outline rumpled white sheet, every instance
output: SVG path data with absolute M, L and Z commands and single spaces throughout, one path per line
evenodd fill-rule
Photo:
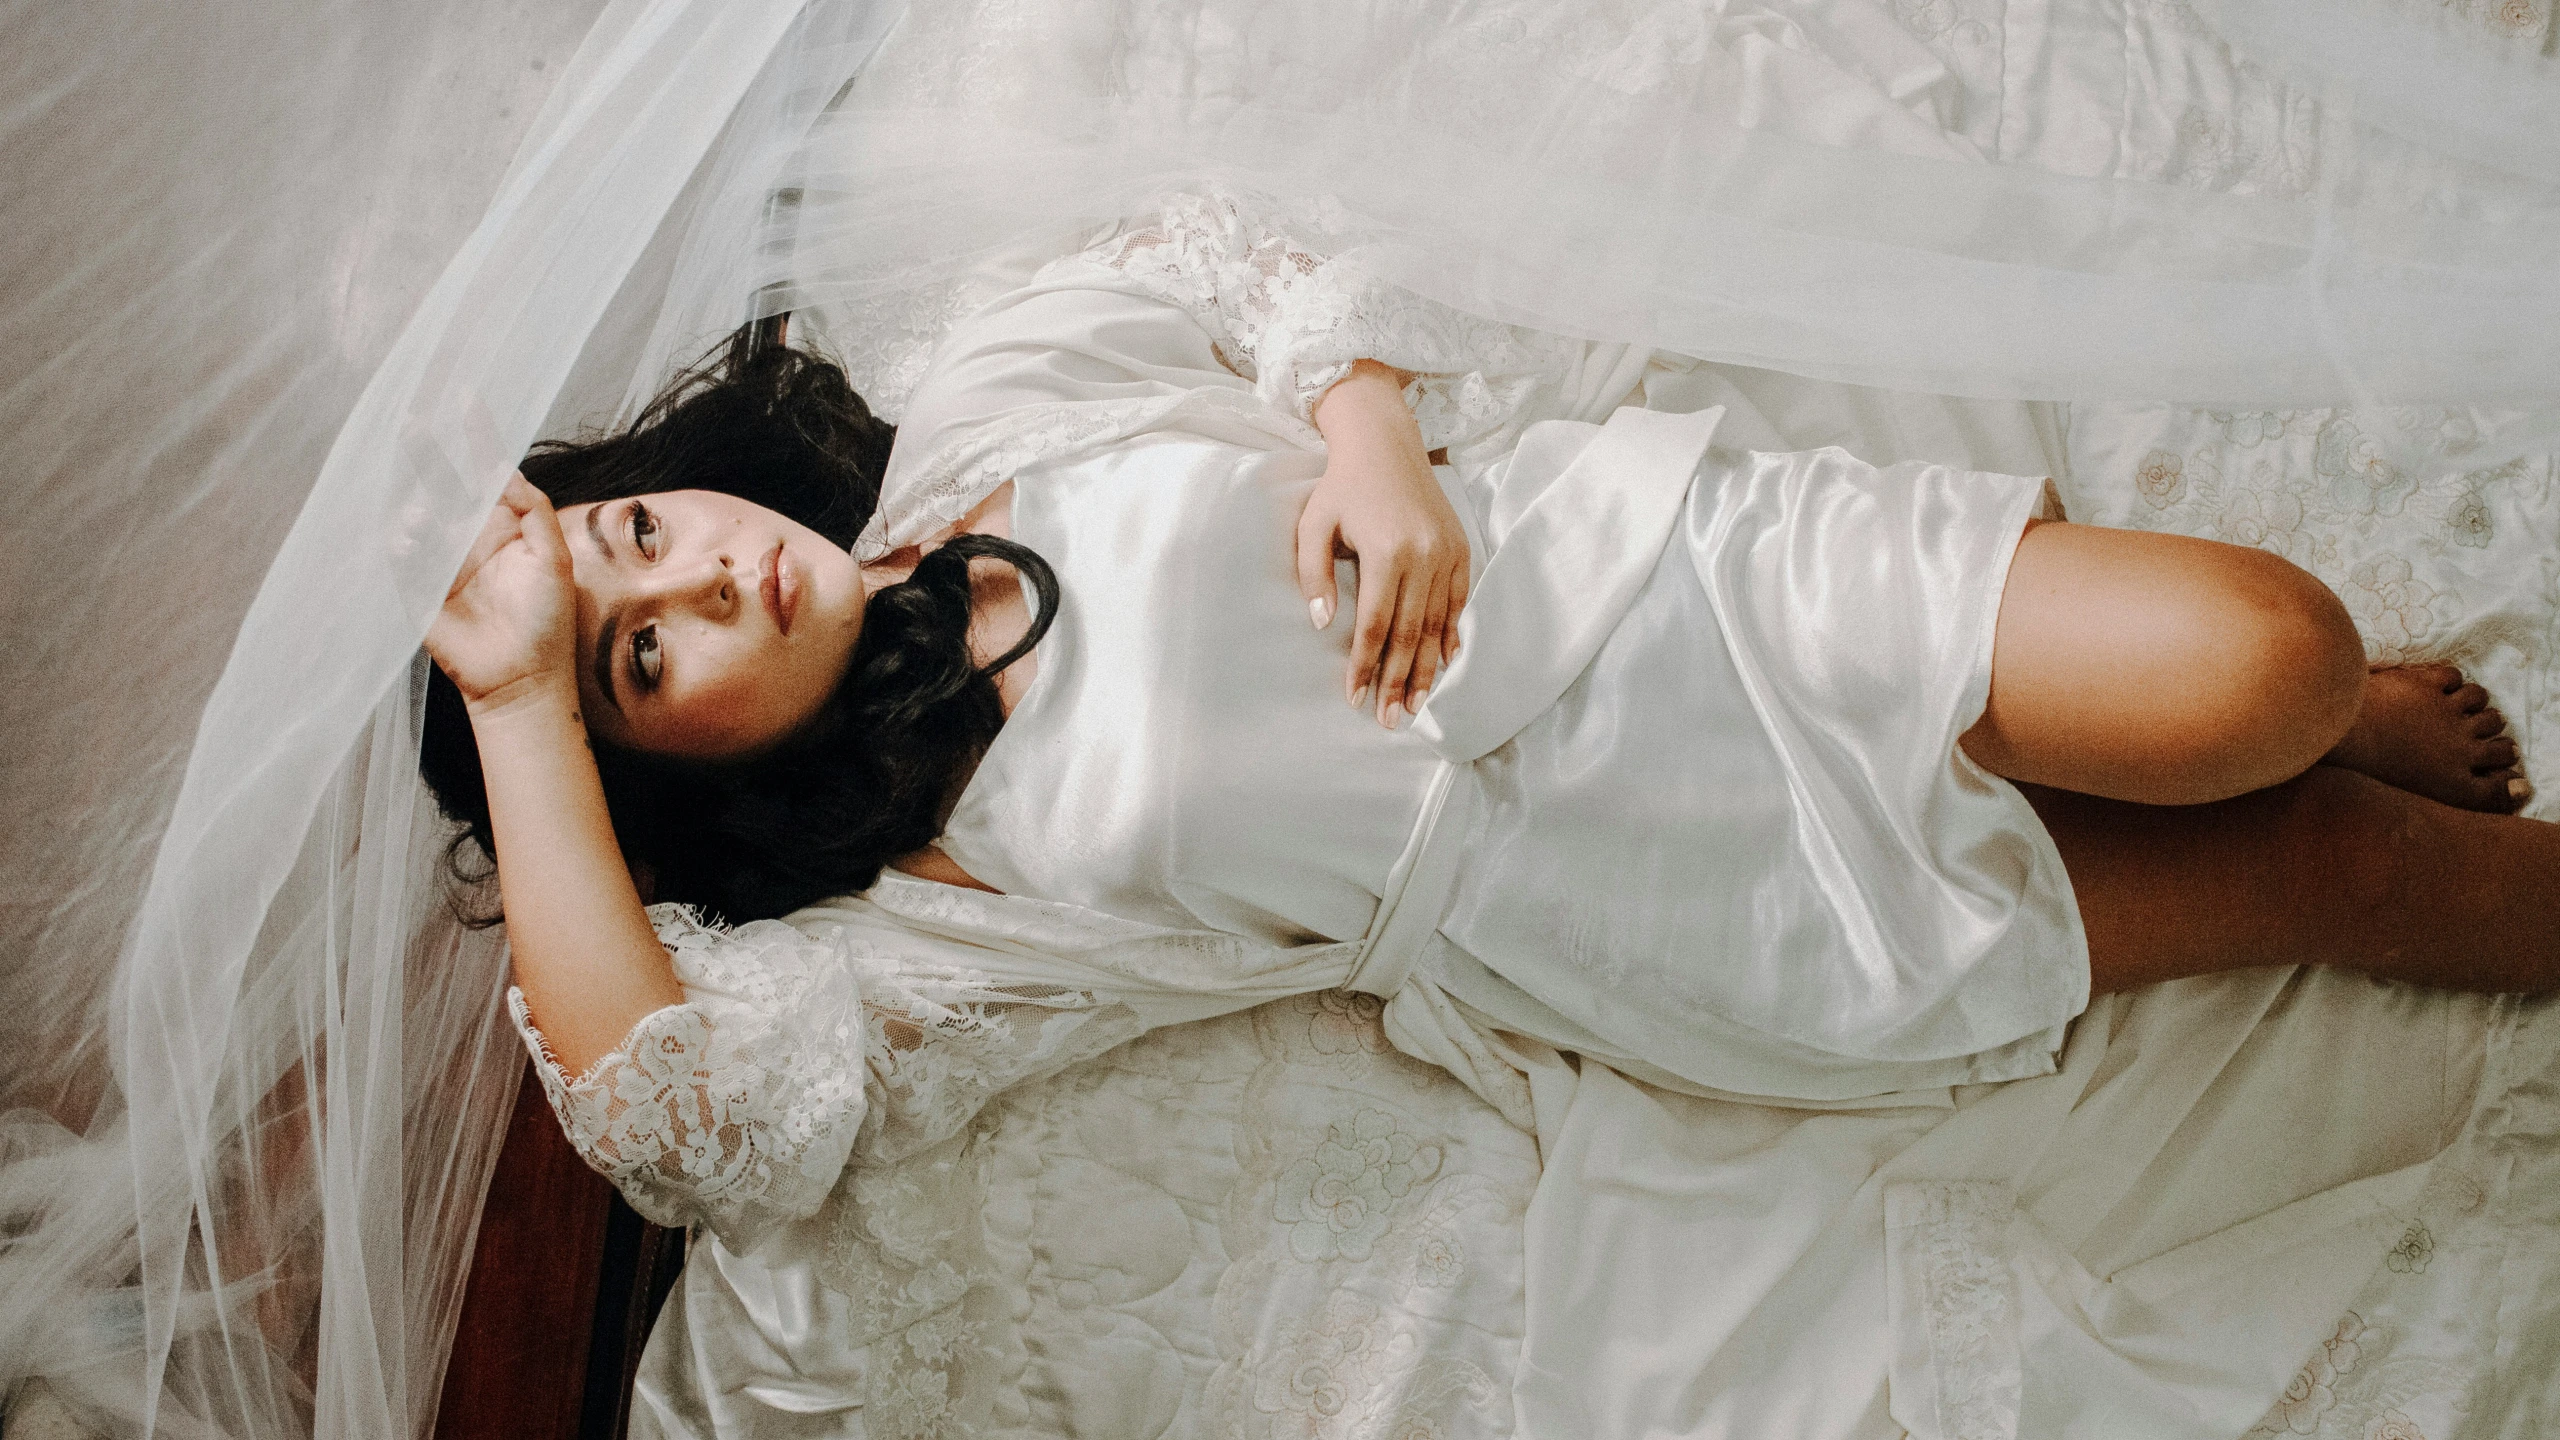
M 2560 1423 L 2560 1008 L 2420 992 L 2327 972 L 2255 971 L 2101 1000 L 2076 1027 L 2061 1075 L 1959 1093 L 1956 1106 L 1810 1114 L 1674 1096 L 1565 1062 L 1533 1067 L 1534 1137 L 1384 1044 L 1370 1000 L 1314 995 L 1156 1034 L 997 1106 L 970 1143 L 979 1235 L 968 1277 L 982 1339 L 1002 1354 L 989 1428 L 1016 1435 L 1463 1436 L 2323 1436 L 2381 1440 L 2551 1433 Z M 1913 457 L 2058 478 L 2072 518 L 2262 544 L 2310 568 L 2345 596 L 2376 659 L 2453 658 L 2494 690 L 2534 768 L 2560 715 L 2560 489 L 2547 455 L 2485 468 L 2465 463 L 2517 417 L 2446 411 L 2242 413 L 1943 401 L 1730 370 L 1697 371 L 1698 404 L 1727 403 L 1730 442 L 1789 449 L 1839 443 L 1877 464 Z M 1911 0 L 1892 12 L 1963 81 L 1964 103 L 1943 121 L 1988 151 L 2078 173 L 2162 176 L 2216 191 L 2315 185 L 2311 96 L 2231 57 L 2183 0 L 2061 6 L 1998 0 Z M 783 1352 L 738 1349 L 736 1262 L 705 1249 L 652 1345 L 642 1396 L 666 1434 L 820 1435 L 929 1433 L 962 1397 L 910 1393 L 885 1362 L 812 1391 Z M 2551 34 L 2547 0 L 2447 0 L 2451 18 L 2527 44 Z M 768 1294 L 766 1333 L 809 1321 Z

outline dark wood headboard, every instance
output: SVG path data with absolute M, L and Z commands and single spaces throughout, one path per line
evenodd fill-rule
M 686 1236 L 644 1221 L 570 1148 L 528 1064 L 486 1199 L 438 1414 L 437 1440 L 620 1440 L 626 1431 L 633 1378 L 650 1325 L 680 1272 Z

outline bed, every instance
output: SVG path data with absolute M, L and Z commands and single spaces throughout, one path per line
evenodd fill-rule
M 1807 1436 L 2280 1435 L 2396 1440 L 2551 1433 L 2560 1401 L 2560 1007 L 2422 993 L 2339 974 L 2259 970 L 2101 1000 L 2077 1026 L 2062 1075 L 1891 1110 L 1790 1112 L 1666 1094 L 1557 1058 L 1487 1095 L 1392 1050 L 1368 996 L 1318 994 L 1156 1033 L 1002 1101 L 947 1147 L 865 1177 L 830 1214 L 878 1282 L 855 1304 L 872 1340 L 859 1373 L 808 1376 L 702 1318 L 759 1277 L 705 1240 L 651 1339 L 634 1406 L 635 1434 L 1401 1437 L 1670 1433 Z M 2258 412 L 1980 401 L 1892 393 L 1666 359 L 1657 364 L 1688 406 L 1728 405 L 1728 441 L 1762 449 L 1841 445 L 1878 464 L 1918 457 L 2054 478 L 2071 518 L 2262 545 L 2312 570 L 2344 596 L 2376 662 L 2447 658 L 2493 690 L 2535 770 L 2560 726 L 2560 501 L 2552 456 L 2500 442 L 2552 417 L 2438 409 Z M 2080 175 L 2159 177 L 2207 191 L 2299 191 L 2320 182 L 2316 96 L 2232 55 L 2187 0 L 1882 0 L 1944 71 L 1912 104 L 1987 153 Z M 804 317 L 891 408 L 967 287 L 907 307 Z M 2552 44 L 2548 0 L 2412 5 L 2527 52 Z M 1613 1179 L 1594 1194 L 1538 1181 L 1585 1168 Z M 2428 204 L 2428 173 L 2409 170 L 2410 203 Z
M 860 88 L 940 84 L 970 104 L 1029 94 L 968 31 L 1090 31 L 1262 103 L 1318 92 L 1238 36 L 1321 60 L 1341 8 L 1264 0 L 574 0 L 520 5 L 149 7 L 104 27 L 64 10 L 5 55 L 22 81 L 4 126 L 26 183 L 1 396 L 16 504 L 9 538 L 43 550 L 49 603 L 16 609 L 5 781 L 14 1033 L 0 1129 L 0 1426 L 10 1435 L 428 1435 L 459 1309 L 448 1387 L 482 1387 L 492 1406 L 445 1405 L 450 1434 L 612 1433 L 626 1375 L 603 1315 L 494 1331 L 461 1303 L 473 1232 L 569 1268 L 633 1233 L 529 1094 L 519 1129 L 591 1186 L 566 1212 L 488 1182 L 520 1057 L 504 1041 L 503 954 L 433 921 L 444 836 L 407 764 L 416 640 L 511 456 L 656 389 L 665 359 L 742 318 L 790 308 L 891 402 L 986 276 L 846 310 L 766 281 L 838 283 L 754 246 L 794 225 L 772 166 L 896 15 L 913 22 Z M 724 1261 L 698 1246 L 634 1397 L 638 1430 L 752 1435 L 2542 1435 L 2556 1432 L 2553 1009 L 2402 991 L 2346 977 L 2256 971 L 2092 1009 L 2052 1082 L 1950 1094 L 1938 1104 L 1813 1115 L 1673 1096 L 1525 1052 L 1471 1090 L 1386 1045 L 1370 1001 L 1322 995 L 1158 1034 L 1006 1099 L 963 1137 L 894 1169 L 864 1171 L 829 1220 L 867 1264 L 858 1368 L 800 1374 L 710 1338 Z M 2071 221 L 2120 202 L 2228 311 L 2160 296 L 2203 293 L 2181 270 L 2136 291 L 2155 311 L 2019 357 L 2030 325 L 1964 322 L 2107 309 L 2073 279 L 2070 231 L 2022 248 L 2033 285 L 1970 283 L 1999 228 L 1894 233 L 1895 271 L 1954 281 L 1833 294 L 1843 230 L 1870 217 L 1853 164 L 1713 245 L 1658 222 L 1643 262 L 1454 286 L 1547 316 L 1610 315 L 1606 302 L 1670 297 L 1685 318 L 1608 333 L 1913 389 L 2118 394 L 2349 390 L 2323 360 L 2352 359 L 2377 391 L 2427 391 L 2431 376 L 2551 397 L 2548 227 L 2425 229 L 2452 243 L 2411 256 L 2351 241 L 2296 255 L 2376 268 L 2324 302 L 2290 266 L 2236 276 L 2210 247 L 2248 225 L 2363 215 L 2348 180 L 2387 179 L 2411 211 L 2456 220 L 2500 189 L 2387 148 L 2333 163 L 2326 94 L 2239 63 L 2212 38 L 2251 13 L 2307 50 L 2386 12 L 2551 66 L 2552 0 L 1386 0 L 1366 8 L 1389 38 L 1347 84 L 1481 63 L 1523 84 L 1378 90 L 1372 111 L 1446 116 L 1500 172 L 1420 188 L 1379 157 L 1369 219 L 1477 256 L 1593 229 L 1437 197 L 1523 197 L 1522 210 L 1573 208 L 1572 126 L 1561 149 L 1513 146 L 1498 121 L 1599 111 L 1661 80 L 1716 26 L 1755 42 L 1805 22 L 1909 122 L 1893 132 L 2031 164 L 2168 186 L 2015 184 Z M 2076 517 L 2260 543 L 2338 588 L 2378 659 L 2442 656 L 2497 692 L 2529 762 L 2547 770 L 2554 664 L 2554 404 L 2527 414 L 1978 403 L 1658 364 L 1664 394 L 1727 405 L 1737 440 L 1956 461 L 2058 480 Z M 2560 122 L 2483 135 L 2484 88 L 2352 42 L 2305 60 L 2338 78 L 2382 57 L 2442 127 L 2560 179 Z M 1695 253 L 1775 273 L 1773 309 L 1723 308 L 1668 267 Z M 2434 349 L 2316 328 L 2439 307 Z M 970 192 L 988 213 L 1048 166 L 979 156 Z M 1905 226 L 1984 211 L 1985 194 L 1871 207 Z M 835 192 L 935 245 L 931 207 Z M 1019 226 L 1120 213 L 1053 193 Z M 1099 116 L 1114 88 L 1047 96 L 1043 113 Z M 1815 315 L 1741 340 L 1702 320 Z M 927 199 L 952 132 L 917 140 Z M 1325 164 L 1357 164 L 1368 135 L 1331 135 Z M 1778 145 L 1745 179 L 1798 181 Z M 2156 223 L 2218 215 L 2183 249 Z M 564 1307 L 598 1293 L 595 1267 L 557 1288 Z M 2230 203 L 2249 193 L 2316 197 L 2287 206 Z

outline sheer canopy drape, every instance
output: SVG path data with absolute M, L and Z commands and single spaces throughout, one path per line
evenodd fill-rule
M 2560 94 L 2547 23 L 2501 27 L 2502 9 L 2389 0 L 2195 0 L 2309 117 L 2302 160 L 2275 181 L 2214 194 L 2107 160 L 2057 167 L 1973 112 L 1932 27 L 1961 6 L 1779 0 L 965 3 L 882 0 L 647 0 L 529 5 L 38 6 L 8 7 L 0 133 L 0 444 L 8 496 L 0 987 L 0 1383 L 41 1375 L 74 1407 L 179 1434 L 384 1436 L 426 1427 L 483 1183 L 518 1063 L 502 1032 L 499 948 L 452 925 L 439 887 L 444 835 L 412 779 L 417 640 L 512 459 L 533 438 L 625 407 L 715 336 L 755 314 L 801 312 L 892 411 L 919 355 L 996 272 L 1174 187 L 1218 183 L 1275 197 L 1310 239 L 1436 298 L 1509 320 L 1825 378 L 1977 396 L 2262 405 L 2547 402 L 2560 387 Z

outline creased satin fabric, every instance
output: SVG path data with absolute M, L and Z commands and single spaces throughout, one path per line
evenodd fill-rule
M 1000 302 L 965 325 L 916 393 L 924 417 L 999 412 L 974 390 L 1073 406 L 1143 396 L 1164 413 L 1136 438 L 1017 471 L 1013 533 L 1057 566 L 1065 598 L 1034 683 L 963 793 L 942 843 L 958 864 L 997 889 L 1163 925 L 1221 930 L 1281 944 L 1356 940 L 1365 930 L 1441 762 L 1463 766 L 1475 824 L 1438 944 L 1390 1011 L 1394 1035 L 1454 1024 L 1437 991 L 1504 1029 L 1702 1090 L 1819 1103 L 2050 1072 L 2064 1023 L 2086 1003 L 2086 949 L 2057 853 L 2021 796 L 1954 748 L 1986 697 L 1992 628 L 2009 557 L 2027 517 L 2048 505 L 2043 482 L 1912 463 L 1883 471 L 1841 451 L 1708 453 L 1719 417 L 1595 405 L 1601 424 L 1552 413 L 1494 463 L 1447 472 L 1482 544 L 1460 659 L 1408 732 L 1386 733 L 1339 698 L 1349 624 L 1313 632 L 1291 577 L 1291 517 L 1323 462 L 1279 426 L 1253 438 L 1212 406 L 1168 406 L 1166 388 L 1237 389 L 1181 309 L 1116 288 L 1065 289 L 1054 275 L 1024 304 Z
M 1954 744 L 1983 708 L 2001 583 L 2024 520 L 2047 504 L 2039 482 L 1912 463 L 1879 470 L 1839 450 L 1711 455 L 1698 474 L 1658 565 L 1588 669 L 1552 708 L 1474 768 L 1488 804 L 1443 932 L 1509 986 L 1486 985 L 1460 966 L 1444 984 L 1513 1028 L 1587 1053 L 1622 1057 L 1718 1091 L 1819 1100 L 2048 1072 L 2065 1022 L 2086 1004 L 2086 945 L 2058 853 L 2016 788 L 1976 767 Z M 1571 1043 L 1508 992 L 1515 987 L 1584 1031 Z

